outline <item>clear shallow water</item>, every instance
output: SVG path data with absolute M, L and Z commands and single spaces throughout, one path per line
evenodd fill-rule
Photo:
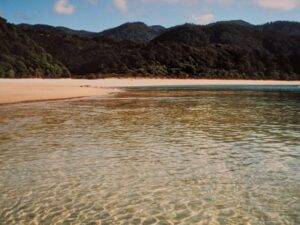
M 130 90 L 151 91 L 200 91 L 198 90 L 205 91 L 264 91 L 264 92 L 268 91 L 287 92 L 299 92 L 300 94 L 300 86 L 296 85 L 190 85 L 188 86 L 153 86 L 135 87 L 127 88 Z
M 178 224 L 300 224 L 300 95 L 295 92 L 268 92 L 196 91 L 133 91 L 129 93 L 122 93 L 115 99 L 91 99 L 32 103 L 0 106 L 0 224 Z

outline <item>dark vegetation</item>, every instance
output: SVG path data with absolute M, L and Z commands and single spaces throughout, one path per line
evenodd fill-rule
M 98 33 L 86 31 L 84 30 L 74 30 L 64 27 L 54 27 L 52 26 L 39 24 L 35 25 L 24 24 L 20 24 L 17 26 L 23 30 L 24 30 L 28 31 L 33 30 L 36 32 L 45 32 L 53 34 L 68 35 L 76 35 L 82 37 L 93 37 L 98 35 Z
M 0 18 L 0 77 L 14 78 L 15 77 L 66 77 L 70 76 L 69 70 L 61 63 L 57 59 L 53 58 L 51 54 L 47 53 L 44 49 L 30 38 L 22 31 L 21 31 L 15 26 L 7 23 L 4 19 Z
M 120 41 L 123 40 L 128 40 L 133 42 L 142 43 L 148 42 L 155 38 L 165 31 L 165 28 L 161 26 L 148 26 L 145 24 L 141 22 L 136 22 L 132 23 L 126 23 L 118 27 L 106 30 L 98 34 L 98 36 L 104 37 Z
M 97 33 L 82 31 L 76 31 L 66 28 L 41 25 L 10 25 L 1 19 L 0 42 L 0 76 L 2 71 L 3 76 L 9 77 L 12 69 L 16 77 L 29 76 L 56 77 L 69 76 L 69 70 L 73 77 L 84 78 L 100 78 L 110 76 L 132 76 L 186 78 L 260 79 L 267 79 L 300 80 L 300 23 L 294 22 L 277 22 L 256 26 L 250 24 L 243 21 L 232 21 L 220 22 L 204 26 L 186 24 L 167 29 L 160 26 L 148 26 L 142 23 L 128 23 L 116 28 Z M 25 65 L 26 70 L 21 69 L 19 62 Z
M 279 32 L 284 34 L 293 35 L 300 35 L 300 23 L 298 22 L 294 22 L 276 21 L 278 22 L 274 22 L 268 23 L 257 27 L 265 31 L 275 32 Z

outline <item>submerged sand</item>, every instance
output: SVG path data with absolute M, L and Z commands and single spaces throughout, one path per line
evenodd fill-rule
M 136 79 L 101 79 L 97 80 L 73 79 L 0 79 L 0 104 L 12 103 L 28 101 L 50 100 L 61 99 L 87 97 L 92 97 L 96 96 L 103 97 L 108 96 L 117 91 L 122 87 L 147 86 L 181 85 L 300 85 L 300 81 L 269 81 L 257 80 L 211 80 L 173 79 L 143 79 L 138 78 Z

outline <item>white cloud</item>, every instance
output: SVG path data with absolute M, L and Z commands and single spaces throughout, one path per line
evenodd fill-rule
M 280 10 L 287 11 L 292 10 L 300 6 L 300 1 L 298 0 L 255 0 L 256 3 L 261 7 L 267 9 L 276 10 Z
M 70 15 L 74 13 L 75 11 L 75 6 L 68 1 L 70 0 L 59 0 L 54 4 L 53 8 L 54 12 L 55 12 L 62 15 Z
M 192 15 L 191 17 L 191 21 L 192 19 L 193 23 L 197 24 L 201 24 L 204 25 L 209 23 L 212 22 L 215 17 L 214 14 L 210 13 L 202 15 Z
M 118 8 L 121 12 L 126 13 L 128 12 L 128 9 L 127 0 L 113 0 L 114 5 Z

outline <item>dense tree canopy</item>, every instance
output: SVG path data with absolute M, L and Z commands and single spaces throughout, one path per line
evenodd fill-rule
M 4 41 L 0 42 L 1 58 L 0 71 L 5 77 L 24 76 L 34 76 L 59 77 L 63 75 L 68 76 L 70 71 L 73 77 L 83 77 L 96 78 L 110 76 L 131 76 L 195 78 L 276 79 L 300 79 L 300 37 L 298 33 L 299 23 L 293 22 L 277 22 L 258 26 L 254 26 L 243 21 L 220 22 L 204 26 L 189 24 L 180 25 L 166 30 L 159 26 L 149 27 L 141 23 L 130 23 L 106 32 L 115 37 L 103 35 L 105 32 L 95 34 L 83 31 L 71 31 L 67 29 L 43 26 L 16 26 L 6 23 L 3 19 L 1 23 L 0 38 Z M 150 36 L 148 32 L 151 27 Z
M 53 58 L 51 54 L 47 53 L 42 47 L 37 44 L 31 39 L 23 32 L 19 30 L 16 26 L 9 24 L 4 19 L 0 18 L 0 41 L 1 39 L 0 48 L 0 77 L 14 78 L 15 77 L 62 77 L 69 76 L 70 74 L 67 68 L 61 63 L 57 60 Z

